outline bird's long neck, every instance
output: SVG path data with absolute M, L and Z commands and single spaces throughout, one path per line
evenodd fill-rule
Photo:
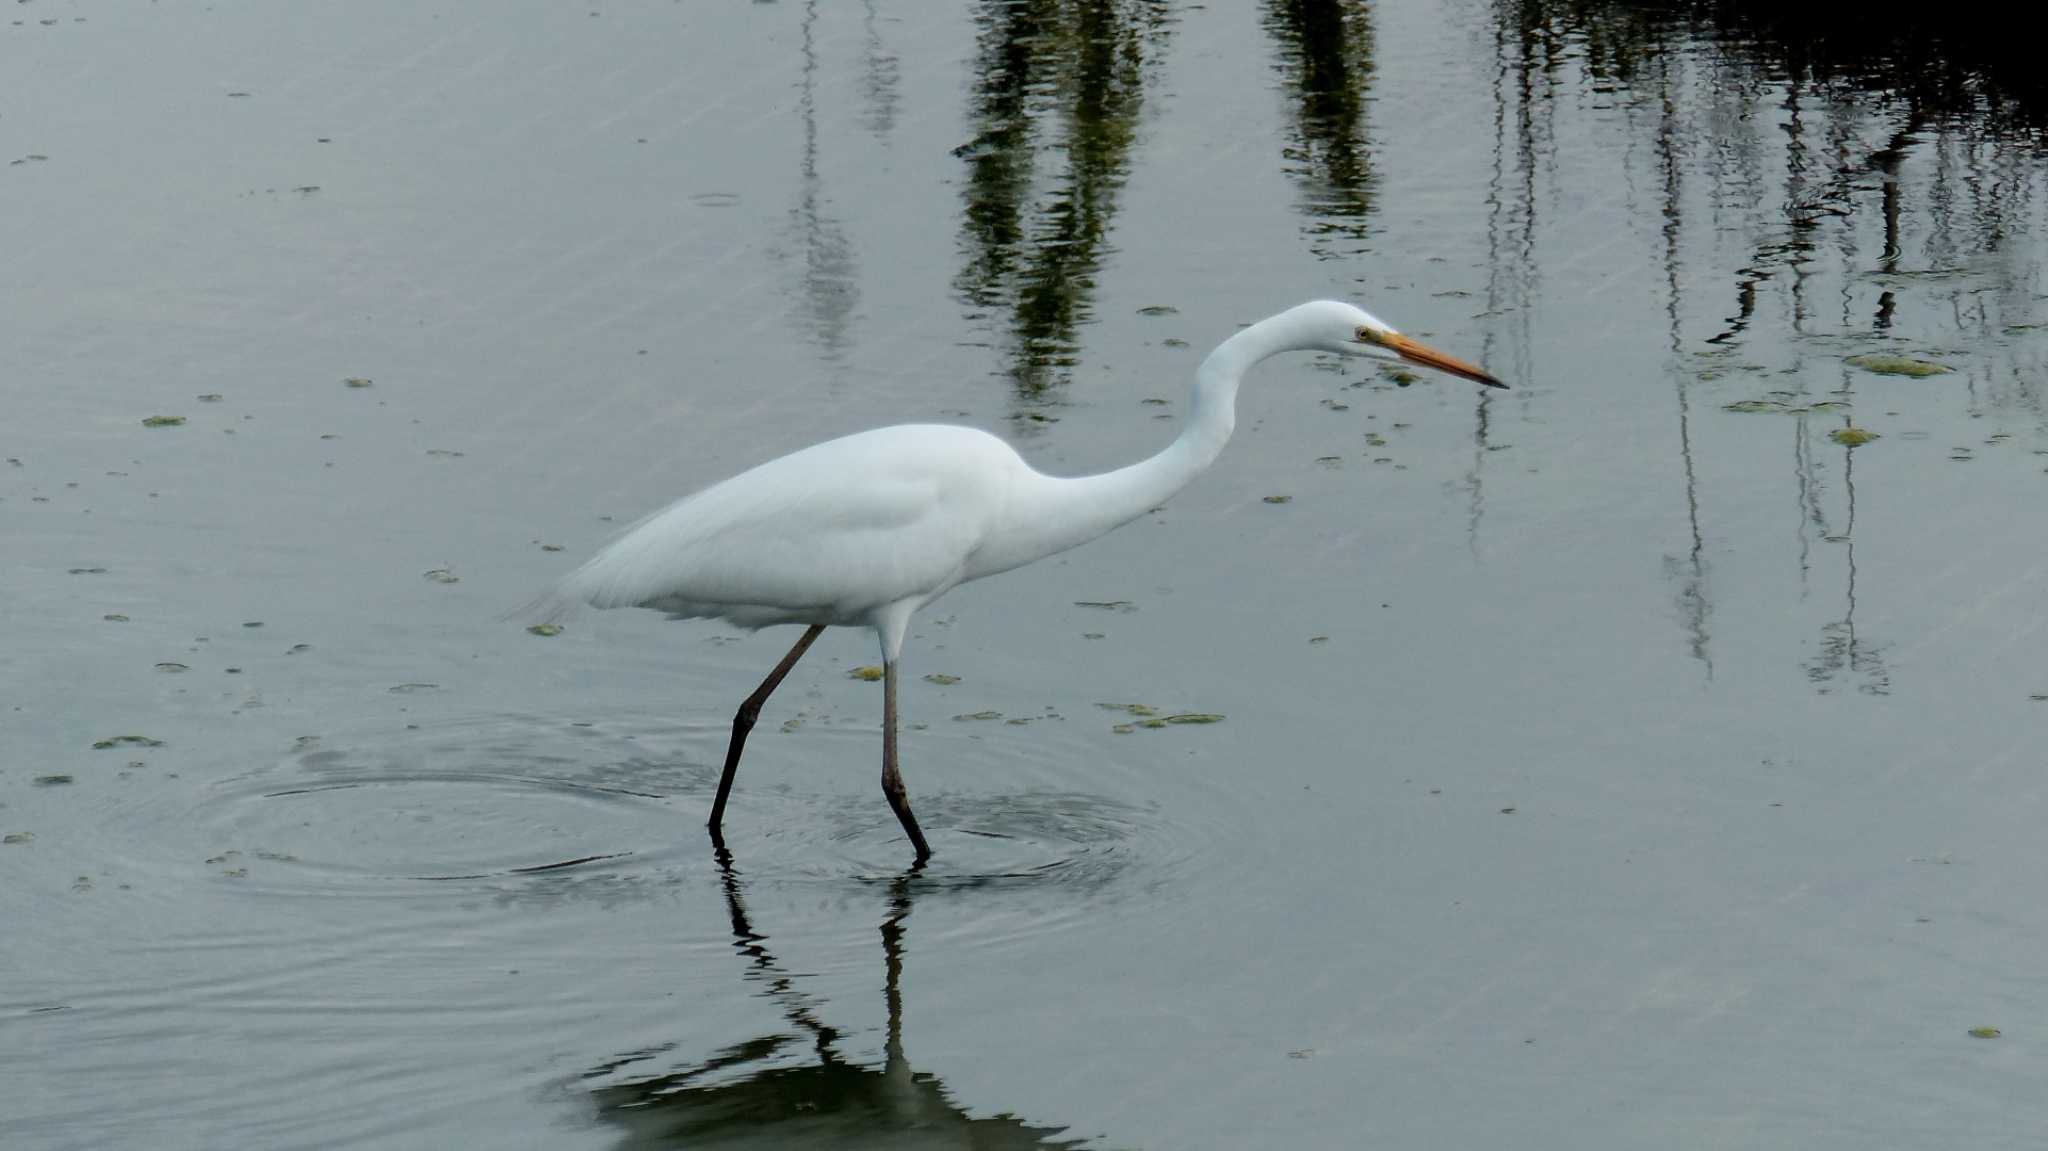
M 1116 517 L 1101 530 L 1124 523 L 1163 503 L 1213 463 L 1235 429 L 1235 399 L 1242 379 L 1252 366 L 1281 350 L 1269 321 L 1241 330 L 1205 357 L 1195 374 L 1187 419 L 1179 436 L 1161 452 L 1122 469 L 1073 481 L 1083 487 L 1077 494 L 1098 500 L 1102 512 Z
M 1076 546 L 1147 513 L 1177 493 L 1212 463 L 1234 431 L 1236 395 L 1242 378 L 1251 367 L 1277 353 L 1298 347 L 1282 314 L 1238 332 L 1207 356 L 1196 371 L 1187 420 L 1179 436 L 1161 452 L 1127 467 L 1091 476 L 1061 478 L 1040 476 L 1029 491 L 1018 492 L 1010 513 L 1017 530 L 1009 543 L 994 545 L 975 575 L 998 571 Z

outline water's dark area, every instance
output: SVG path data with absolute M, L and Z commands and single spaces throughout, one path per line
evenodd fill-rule
M 0 753 L 0 1146 L 75 1147 L 2032 1147 L 2048 1128 L 2042 620 L 2048 570 L 2048 89 L 2020 26 L 1958 11 L 1719 3 L 1018 0 L 999 2 L 123 4 L 29 0 L 0 15 Z M 734 707 L 794 637 L 595 612 L 544 638 L 503 617 L 644 511 L 766 458 L 865 426 L 936 419 L 994 429 L 1049 472 L 1120 466 L 1171 438 L 1199 357 L 1238 326 L 1315 296 L 1339 296 L 1512 382 L 1506 393 L 1307 355 L 1271 362 L 1246 382 L 1236 435 L 1212 470 L 1163 509 L 1079 551 L 953 592 L 919 617 L 905 655 L 903 767 L 937 857 L 918 871 L 878 788 L 880 686 L 847 673 L 876 659 L 871 636 L 829 631 L 762 713 L 716 857 L 702 833 Z

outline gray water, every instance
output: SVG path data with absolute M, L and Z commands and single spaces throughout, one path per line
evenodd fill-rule
M 1868 27 L 1832 53 L 1787 32 L 1592 3 L 996 3 L 129 5 L 33 0 L 0 20 L 1 392 L 0 1145 L 69 1147 L 2028 1147 L 2048 1128 L 2042 617 L 2048 458 L 2048 177 L 2031 106 L 1965 43 Z M 1239 432 L 1215 467 L 1161 512 L 1057 560 L 957 590 L 919 617 L 905 657 L 905 776 L 938 856 L 919 873 L 876 785 L 880 697 L 871 636 L 828 632 L 763 713 L 715 857 L 701 832 L 733 708 L 794 637 L 604 612 L 542 638 L 503 618 L 632 518 L 695 487 L 814 440 L 894 421 L 953 420 L 1000 431 L 1040 468 L 1074 474 L 1127 462 L 1170 438 L 1193 364 L 1237 325 L 1318 295 L 1342 296 L 1512 382 L 1505 394 L 1306 356 L 1266 364 L 1241 396 Z M 1949 369 L 1903 377 L 1846 362 L 1874 352 Z M 1154 728 L 1108 703 L 1225 719 Z

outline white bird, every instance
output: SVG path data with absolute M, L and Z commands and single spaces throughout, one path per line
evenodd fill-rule
M 718 618 L 747 629 L 803 623 L 808 629 L 737 711 L 709 826 L 715 844 L 742 749 L 762 705 L 826 626 L 861 626 L 874 630 L 884 659 L 882 790 L 922 863 L 931 853 L 902 787 L 897 754 L 898 664 L 911 615 L 959 584 L 1013 569 L 1091 540 L 1156 508 L 1210 465 L 1232 433 L 1239 382 L 1253 365 L 1288 351 L 1323 351 L 1414 363 L 1494 387 L 1507 386 L 1480 368 L 1419 343 L 1350 303 L 1321 300 L 1302 304 L 1234 333 L 1205 358 L 1196 372 L 1188 418 L 1179 436 L 1159 454 L 1113 472 L 1061 478 L 1037 472 L 1004 441 L 976 428 L 941 425 L 894 425 L 834 439 L 783 456 L 692 494 L 636 523 L 566 578 L 537 605 L 551 616 L 574 604 L 661 609 L 676 618 Z

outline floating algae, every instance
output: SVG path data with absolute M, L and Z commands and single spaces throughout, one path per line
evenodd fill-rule
M 563 629 L 560 625 L 549 623 L 540 623 L 529 626 L 525 630 L 531 634 L 543 637 L 551 637 L 561 634 Z
M 1872 373 L 1880 374 L 1922 377 L 1948 373 L 1955 370 L 1949 366 L 1915 358 L 1885 353 L 1870 353 L 1845 357 L 1844 362 Z
M 1831 440 L 1846 447 L 1852 448 L 1863 445 L 1880 437 L 1878 433 L 1852 426 L 1835 429 L 1829 434 Z
M 885 669 L 880 666 L 868 665 L 851 668 L 847 673 L 848 677 L 868 682 L 874 682 L 883 679 L 885 675 Z
M 94 741 L 92 748 L 98 750 L 112 749 L 124 746 L 158 747 L 163 745 L 163 741 L 148 736 L 131 734 L 105 738 Z

